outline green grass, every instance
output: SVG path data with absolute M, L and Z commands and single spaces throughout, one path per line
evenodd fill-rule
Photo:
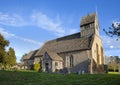
M 115 75 L 117 74 L 94 74 L 92 75 L 88 74 L 82 75 L 72 74 L 66 75 L 58 74 L 54 74 L 42 73 L 27 71 L 15 71 L 17 72 L 9 71 L 0 71 L 0 85 L 120 85 L 120 76 L 119 74 Z
M 107 74 L 120 74 L 119 72 L 110 72 Z

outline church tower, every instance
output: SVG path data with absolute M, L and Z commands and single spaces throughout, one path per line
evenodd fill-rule
M 94 14 L 89 14 L 86 16 L 82 17 L 82 19 L 80 23 L 81 33 L 81 37 L 83 37 L 93 35 L 95 34 L 99 36 L 99 27 L 97 15 L 96 13 L 92 13 Z

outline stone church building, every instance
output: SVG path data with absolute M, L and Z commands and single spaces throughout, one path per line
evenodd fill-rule
M 65 68 L 69 69 L 70 72 L 76 73 L 80 71 L 84 71 L 86 73 L 103 73 L 105 72 L 104 67 L 104 50 L 102 45 L 102 41 L 99 34 L 99 27 L 98 18 L 96 13 L 92 13 L 94 14 L 89 14 L 86 16 L 82 17 L 82 18 L 80 22 L 80 28 L 81 32 L 80 32 L 70 35 L 62 37 L 52 40 L 49 41 L 45 43 L 44 44 L 34 55 L 33 63 L 37 62 L 40 63 L 42 67 L 42 71 L 46 71 L 51 72 L 61 71 L 65 69 Z

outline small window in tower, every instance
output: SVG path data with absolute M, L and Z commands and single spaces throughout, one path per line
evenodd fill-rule
M 90 26 L 92 28 L 94 28 L 94 23 L 91 23 Z
M 89 24 L 85 26 L 85 30 L 86 29 L 90 28 L 90 24 Z

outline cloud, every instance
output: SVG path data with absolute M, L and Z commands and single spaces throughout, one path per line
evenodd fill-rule
M 76 29 L 70 29 L 68 34 L 72 34 L 78 32 L 78 30 Z
M 120 40 L 116 40 L 116 38 L 107 36 L 101 36 L 103 41 L 104 48 L 109 49 L 120 49 Z
M 46 15 L 40 12 L 38 12 L 31 15 L 31 17 L 32 21 L 36 24 L 35 25 L 43 29 L 54 32 L 55 33 L 60 36 L 65 34 L 65 31 L 61 25 L 61 22 L 60 21 L 56 22 L 55 21 L 55 20 L 50 18 Z M 57 18 L 58 20 L 58 17 Z
M 115 47 L 111 45 L 110 47 L 111 49 Z
M 61 23 L 65 22 L 60 19 L 60 15 L 58 14 L 59 15 L 55 16 L 55 18 L 51 18 L 47 16 L 48 15 L 41 13 L 43 12 L 36 12 L 37 13 L 33 13 L 31 16 L 32 21 L 34 24 L 35 25 L 43 29 L 50 31 L 54 33 L 58 36 L 61 37 L 59 36 L 63 36 L 67 34 L 72 34 L 78 32 L 78 30 L 77 29 L 69 28 L 63 27 L 65 26 Z
M 21 37 L 9 32 L 8 32 L 4 29 L 0 27 L 0 35 L 1 33 L 4 37 L 11 38 L 11 37 L 14 38 L 21 40 L 25 42 L 26 42 L 30 43 L 35 44 L 40 46 L 44 43 L 30 39 Z
M 23 26 L 27 25 L 26 21 L 23 19 L 24 18 L 17 14 L 10 14 L 12 15 L 8 14 L 0 13 L 0 24 L 10 26 L 14 26 L 18 27 L 19 26 Z
M 111 49 L 120 49 L 119 43 L 118 45 L 112 45 L 108 47 Z
M 43 43 L 41 42 L 30 39 L 17 36 L 15 36 L 15 38 L 21 40 L 25 42 L 27 42 L 41 46 Z
M 116 55 L 120 56 L 120 55 L 118 55 L 120 52 L 120 40 L 117 40 L 113 37 L 105 36 L 101 36 L 102 38 L 103 45 L 105 52 L 106 57 L 107 56 L 111 55 L 115 56 Z
M 109 55 L 114 56 L 120 56 L 120 49 L 106 49 L 105 51 L 105 55 L 107 56 L 111 56 Z
M 0 26 L 0 34 L 1 34 L 6 37 L 14 37 L 15 35 L 11 33 L 9 33 L 2 28 Z
M 55 17 L 54 15 L 54 18 L 50 18 L 48 15 L 41 12 L 35 12 L 28 15 L 27 16 L 27 17 L 19 15 L 20 14 L 13 14 L 1 13 L 0 11 L 0 24 L 3 25 L 9 26 L 20 27 L 29 26 L 40 27 L 38 28 L 43 29 L 51 32 L 56 35 L 60 37 L 61 36 L 67 35 L 68 34 L 72 34 L 76 32 L 77 32 L 77 30 L 72 28 L 68 28 L 64 27 L 64 24 L 67 22 L 69 22 L 69 20 L 67 21 L 61 20 L 60 16 L 58 13 Z

